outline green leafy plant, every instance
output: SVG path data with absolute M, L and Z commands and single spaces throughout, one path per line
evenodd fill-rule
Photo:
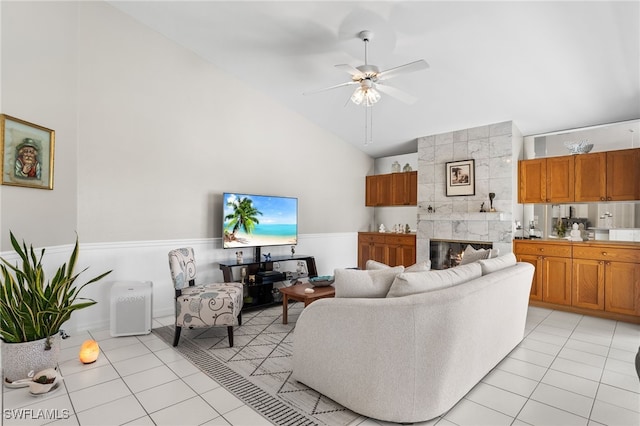
M 75 246 L 67 263 L 60 266 L 52 279 L 48 282 L 41 263 L 46 249 L 42 249 L 38 257 L 31 244 L 28 249 L 25 241 L 20 245 L 14 235 L 10 232 L 11 244 L 21 260 L 21 266 L 12 264 L 3 258 L 0 267 L 0 338 L 7 343 L 16 343 L 32 341 L 47 338 L 46 349 L 50 348 L 49 338 L 59 332 L 60 328 L 70 317 L 74 311 L 88 307 L 98 302 L 92 299 L 78 297 L 79 292 L 86 286 L 100 280 L 112 272 L 111 270 L 97 276 L 80 286 L 75 285 L 77 279 L 87 268 L 76 274 L 74 271 L 79 251 L 78 237 Z

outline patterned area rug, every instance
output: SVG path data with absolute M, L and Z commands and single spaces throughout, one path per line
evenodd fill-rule
M 187 330 L 183 328 L 179 344 L 176 349 L 203 371 L 248 405 L 275 424 L 280 425 L 348 425 L 360 416 L 291 378 L 293 341 L 295 323 L 303 307 L 302 303 L 294 302 L 289 304 L 288 319 L 290 324 L 282 325 L 282 306 L 272 306 L 262 310 L 254 310 L 242 313 L 243 325 L 234 329 L 234 347 L 229 349 L 226 327 Z M 174 332 L 173 325 L 152 330 L 162 339 L 172 345 Z

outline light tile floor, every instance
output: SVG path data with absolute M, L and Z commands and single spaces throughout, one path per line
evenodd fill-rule
M 423 425 L 613 425 L 640 426 L 640 383 L 634 367 L 635 354 L 640 344 L 640 325 L 626 323 L 532 307 L 528 314 L 525 339 L 451 410 L 440 418 L 431 420 Z M 84 332 L 62 341 L 60 369 L 64 379 L 64 387 L 49 396 L 31 397 L 25 389 L 3 389 L 2 425 L 180 425 L 262 425 L 271 424 L 196 368 L 176 351 L 153 334 L 140 336 L 112 338 L 108 330 Z M 95 338 L 103 351 L 98 361 L 90 365 L 82 365 L 76 360 L 80 343 L 89 338 Z M 360 417 L 352 426 L 375 426 L 387 423 Z M 154 319 L 154 327 L 171 323 L 173 318 Z

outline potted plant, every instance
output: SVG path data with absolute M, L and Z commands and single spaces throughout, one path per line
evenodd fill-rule
M 0 338 L 3 342 L 2 347 L 2 362 L 4 370 L 5 381 L 9 382 L 26 378 L 30 371 L 38 371 L 57 366 L 59 350 L 59 328 L 68 320 L 74 311 L 86 308 L 96 303 L 95 300 L 77 297 L 81 290 L 86 286 L 102 279 L 112 271 L 108 271 L 89 280 L 80 286 L 76 285 L 76 280 L 85 269 L 78 273 L 74 272 L 79 250 L 78 237 L 68 262 L 60 266 L 51 280 L 46 280 L 42 262 L 45 248 L 37 255 L 31 244 L 28 249 L 25 241 L 20 245 L 14 235 L 10 232 L 11 243 L 21 262 L 15 265 L 1 257 L 0 270 Z

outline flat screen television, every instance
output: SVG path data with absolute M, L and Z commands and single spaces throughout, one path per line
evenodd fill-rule
M 297 228 L 298 224 L 298 198 L 224 192 L 223 197 L 223 248 L 242 248 L 290 245 L 296 245 L 298 238 Z

